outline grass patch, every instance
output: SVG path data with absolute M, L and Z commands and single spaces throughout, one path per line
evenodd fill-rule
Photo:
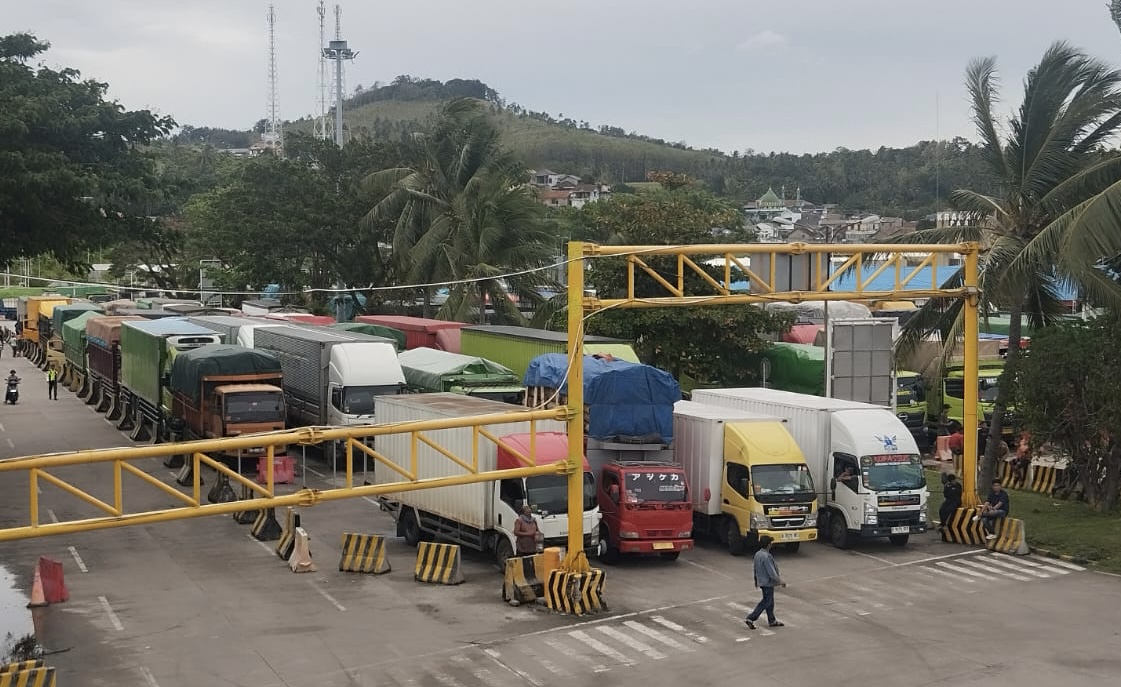
M 1094 511 L 1083 502 L 1054 499 L 1046 495 L 1028 491 L 1009 490 L 1012 516 L 1024 520 L 1028 544 L 1059 554 L 1070 555 L 1093 562 L 1097 569 L 1121 574 L 1121 513 L 1102 514 Z M 930 494 L 928 510 L 931 521 L 935 520 L 943 500 L 940 477 L 937 471 L 927 470 L 927 477 Z

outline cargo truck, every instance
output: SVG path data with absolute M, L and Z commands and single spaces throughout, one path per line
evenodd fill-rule
M 716 537 L 734 555 L 742 555 L 748 548 L 757 546 L 760 535 L 769 535 L 779 544 L 796 552 L 802 542 L 817 540 L 818 499 L 814 480 L 800 448 L 786 428 L 783 418 L 691 401 L 679 401 L 674 408 L 674 452 L 691 485 L 693 525 L 696 532 Z
M 406 338 L 405 345 L 405 350 L 421 347 L 442 349 L 437 340 L 439 332 L 447 330 L 457 330 L 467 326 L 465 323 L 416 317 L 392 315 L 363 315 L 355 318 L 355 322 L 390 327 L 404 332 Z
M 445 392 L 464 394 L 517 405 L 522 403 L 525 390 L 520 379 L 507 368 L 483 358 L 469 356 L 423 347 L 400 352 L 398 359 L 410 391 L 422 393 Z
M 505 366 L 520 376 L 524 376 L 531 361 L 539 355 L 550 353 L 567 353 L 567 333 L 513 326 L 495 325 L 465 326 L 461 331 L 460 354 L 483 357 Z M 630 343 L 617 339 L 589 335 L 584 338 L 584 355 L 599 354 L 634 363 L 640 362 Z
M 951 430 L 962 426 L 964 419 L 964 363 L 956 362 L 946 366 L 942 377 L 939 403 L 928 404 L 928 425 L 933 433 L 937 434 L 937 425 L 942 405 L 949 405 L 947 414 L 951 424 Z M 978 399 L 977 418 L 987 423 L 991 422 L 999 387 L 1000 377 L 1004 369 L 1005 361 L 998 358 L 978 361 Z M 1012 442 L 1018 433 L 1013 408 L 1007 408 L 1002 429 L 1002 437 L 1008 442 Z
M 253 333 L 256 328 L 285 326 L 284 323 L 256 317 L 223 315 L 207 315 L 203 316 L 192 316 L 187 318 L 190 322 L 213 330 L 223 335 L 223 341 L 230 344 L 234 344 L 248 348 L 254 348 L 254 338 Z
M 103 316 L 91 318 L 86 323 L 86 345 L 87 367 L 91 382 L 94 386 L 95 408 L 98 412 L 105 412 L 109 420 L 116 420 L 120 418 L 123 409 L 119 406 L 120 392 L 120 329 L 124 321 L 145 321 L 141 317 L 131 316 Z
M 272 354 L 235 345 L 215 344 L 180 352 L 173 351 L 168 387 L 171 400 L 169 424 L 174 434 L 190 439 L 229 437 L 285 429 L 286 417 L 280 361 Z M 244 455 L 264 454 L 265 448 L 245 450 Z M 240 455 L 235 452 L 224 457 L 235 458 Z M 279 455 L 284 452 L 278 449 L 273 455 Z
M 605 561 L 613 562 L 623 553 L 658 553 L 668 559 L 676 559 L 682 551 L 692 549 L 692 520 L 688 479 L 680 466 L 673 462 L 673 405 L 682 398 L 679 385 L 668 373 L 653 367 L 619 360 L 608 360 L 588 355 L 583 362 L 586 454 L 597 480 L 597 497 L 602 517 L 600 537 L 605 544 Z M 537 408 L 567 403 L 568 379 L 568 359 L 566 354 L 552 353 L 534 357 L 523 379 L 528 388 L 527 405 Z
M 165 408 L 170 408 L 170 395 L 167 389 L 172 351 L 183 351 L 208 345 L 222 343 L 222 336 L 214 331 L 191 323 L 182 318 L 168 318 L 156 320 L 123 322 L 120 331 L 120 390 L 123 415 L 137 425 L 146 425 L 155 437 L 165 436 L 167 430 Z
M 819 504 L 818 528 L 837 548 L 848 548 L 858 539 L 887 538 L 896 546 L 906 545 L 910 536 L 927 530 L 927 488 L 918 447 L 909 431 L 890 410 L 876 405 L 761 388 L 697 390 L 693 400 L 706 404 L 787 418 L 786 427 L 801 449 L 823 502 Z M 846 468 L 851 468 L 854 478 L 840 480 Z
M 65 359 L 62 337 L 63 333 L 63 323 L 87 311 L 100 312 L 101 308 L 93 303 L 85 302 L 72 302 L 66 305 L 57 305 L 52 307 L 49 312 L 41 312 L 39 328 L 39 346 L 46 354 L 45 364 L 54 365 L 61 374 Z
M 178 299 L 162 297 L 144 297 L 136 299 L 136 308 L 144 310 L 157 310 L 166 309 L 165 306 L 172 305 L 184 305 L 191 306 L 196 308 L 201 306 L 201 302 L 197 300 L 187 299 Z
M 61 325 L 62 352 L 64 357 L 63 368 L 60 375 L 60 382 L 71 383 L 71 388 L 78 388 L 71 382 L 75 380 L 81 385 L 84 399 L 86 390 L 88 389 L 86 328 L 88 320 L 103 316 L 98 311 L 86 310 L 76 317 L 69 319 Z
M 501 570 L 516 550 L 512 527 L 524 503 L 532 507 L 546 546 L 567 546 L 568 529 L 566 475 L 553 474 L 401 492 L 378 498 L 383 508 L 392 514 L 397 523 L 397 534 L 411 544 L 439 539 L 493 554 Z M 536 438 L 530 442 L 531 422 L 510 422 L 486 426 L 489 432 L 502 442 L 500 447 L 470 427 L 428 431 L 426 437 L 465 461 L 476 460 L 479 472 L 525 467 L 520 457 L 529 457 L 533 446 L 537 466 L 567 461 L 568 445 L 563 421 L 536 421 Z M 510 413 L 510 405 L 459 394 L 437 393 L 376 397 L 378 423 L 398 423 Z M 598 555 L 600 518 L 591 468 L 585 461 L 583 469 L 583 544 L 589 555 Z M 417 480 L 466 474 L 464 468 L 424 442 L 416 442 Z M 409 433 L 383 435 L 377 439 L 379 453 L 409 471 L 413 442 Z M 378 460 L 375 465 L 375 480 L 379 485 L 402 481 L 400 473 Z
M 254 329 L 254 348 L 269 351 L 280 360 L 283 371 L 283 386 L 291 424 L 297 426 L 370 424 L 374 421 L 376 397 L 399 394 L 406 383 L 392 341 L 344 331 L 308 328 L 290 325 Z
M 371 336 L 377 336 L 393 340 L 398 352 L 406 350 L 407 337 L 403 331 L 387 326 L 357 322 L 339 322 L 327 326 L 331 329 L 338 329 L 346 331 L 352 331 Z
M 57 295 L 45 295 L 43 296 L 34 296 L 20 297 L 17 307 L 20 311 L 21 335 L 20 347 L 23 354 L 34 361 L 45 355 L 46 351 L 41 345 L 39 336 L 40 316 L 52 312 L 54 307 L 61 305 L 66 305 L 70 302 L 69 298 Z

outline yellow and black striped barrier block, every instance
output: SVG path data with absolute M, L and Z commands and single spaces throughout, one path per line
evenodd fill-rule
M 22 661 L 9 663 L 0 666 L 0 673 L 26 671 L 32 670 L 32 669 L 45 667 L 45 662 L 41 659 L 30 659 Z
M 258 515 L 252 526 L 251 535 L 259 541 L 270 541 L 277 540 L 281 535 L 281 527 L 275 516 L 275 509 L 270 508 L 259 511 Z
M 942 539 L 947 542 L 978 546 L 986 545 L 985 535 L 981 522 L 972 520 L 978 511 L 974 508 L 958 508 L 951 516 L 948 523 L 943 523 Z
M 285 561 L 289 560 L 295 545 L 295 529 L 301 527 L 300 514 L 292 507 L 287 507 L 285 513 L 285 522 L 282 529 L 281 535 L 276 546 L 275 550 L 278 557 Z
M 33 669 L 11 671 L 0 673 L 0 687 L 56 687 L 55 667 L 38 667 Z
M 461 553 L 459 545 L 441 543 L 419 542 L 414 578 L 419 582 L 455 585 L 462 583 L 464 579 L 461 567 Z
M 1026 541 L 1023 520 L 1007 517 L 1000 520 L 997 526 L 997 539 L 987 541 L 988 548 L 997 552 L 1014 555 L 1027 555 L 1030 551 Z
M 544 589 L 544 594 L 547 607 L 556 612 L 578 616 L 607 610 L 603 597 L 605 576 L 602 569 L 592 569 L 586 572 L 568 572 L 560 570 L 551 571 Z
M 386 553 L 385 541 L 384 536 L 352 533 L 343 533 L 342 538 L 342 551 L 339 564 L 339 571 L 379 574 L 389 573 L 391 569 Z
M 1017 473 L 1012 464 L 1008 462 L 1002 462 L 999 467 L 997 477 L 1001 482 L 1004 487 L 1014 489 L 1024 489 L 1028 480 L 1024 473 Z
M 1032 491 L 1050 495 L 1053 491 L 1058 481 L 1061 471 L 1054 466 L 1050 466 L 1032 465 L 1031 487 Z
M 545 557 L 542 553 L 534 555 L 511 557 L 506 560 L 502 598 L 506 602 L 532 603 L 538 598 L 544 597 L 544 585 L 546 574 Z

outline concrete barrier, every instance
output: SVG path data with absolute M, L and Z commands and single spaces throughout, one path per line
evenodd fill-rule
M 546 562 L 544 554 L 533 554 L 535 555 L 510 557 L 506 561 L 502 597 L 505 602 L 532 603 L 538 598 L 543 598 L 545 582 L 549 572 L 546 568 Z
M 1027 555 L 1031 551 L 1026 542 L 1024 531 L 1024 523 L 1021 519 L 1013 518 L 1004 518 L 998 523 L 996 539 L 987 541 L 987 545 L 990 550 L 1011 555 Z
M 972 520 L 978 511 L 974 508 L 958 508 L 943 529 L 942 536 L 943 541 L 975 546 L 982 546 L 994 551 L 1010 554 L 1023 555 L 1029 552 L 1024 533 L 1024 523 L 1021 519 L 1006 517 L 997 521 L 995 534 L 998 536 L 992 540 L 987 539 L 981 522 Z
M 288 562 L 289 568 L 295 573 L 302 573 L 317 572 L 317 567 L 311 558 L 309 536 L 305 530 L 301 526 L 295 529 L 293 552 Z
M 996 479 L 999 479 L 1004 487 L 1014 489 L 1023 489 L 1028 481 L 1026 473 L 1022 472 L 1018 474 L 1013 465 L 1006 461 L 1002 461 L 998 466 Z
M 250 510 L 238 511 L 232 514 L 232 518 L 239 524 L 249 524 L 254 523 L 258 515 L 258 511 Z M 247 501 L 251 499 L 255 496 L 248 487 L 242 483 L 241 488 L 240 500 Z
M 29 659 L 22 661 L 9 663 L 4 665 L 0 665 L 0 673 L 24 671 L 45 667 L 45 663 L 43 659 Z
M 269 508 L 260 511 L 252 526 L 251 535 L 259 541 L 273 541 L 279 539 L 281 534 L 281 527 L 275 516 L 275 509 Z
M 11 671 L 0 673 L 0 687 L 56 687 L 55 668 L 39 667 L 26 670 Z
M 301 527 L 301 521 L 300 514 L 292 507 L 287 507 L 285 511 L 285 522 L 283 526 L 280 538 L 275 549 L 277 556 L 286 561 L 289 560 L 294 548 L 295 530 Z
M 605 575 L 602 569 L 592 569 L 587 572 L 568 572 L 561 570 L 555 570 L 550 573 L 544 589 L 544 594 L 547 608 L 559 613 L 581 616 L 606 610 L 603 594 Z
M 1061 469 L 1055 466 L 1031 465 L 1031 478 L 1030 487 L 1032 491 L 1050 495 L 1052 494 L 1062 473 Z
M 385 540 L 383 536 L 366 534 L 344 533 L 342 537 L 342 551 L 339 564 L 339 571 L 378 574 L 383 574 L 391 571 L 391 567 L 386 554 Z
M 461 554 L 460 545 L 428 542 L 419 542 L 414 578 L 419 582 L 455 585 L 465 582 L 461 567 Z

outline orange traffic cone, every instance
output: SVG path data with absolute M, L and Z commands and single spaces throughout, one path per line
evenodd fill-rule
M 36 564 L 34 576 L 34 580 L 30 602 L 27 604 L 27 608 L 42 607 L 49 605 L 45 597 L 42 582 L 40 567 Z

